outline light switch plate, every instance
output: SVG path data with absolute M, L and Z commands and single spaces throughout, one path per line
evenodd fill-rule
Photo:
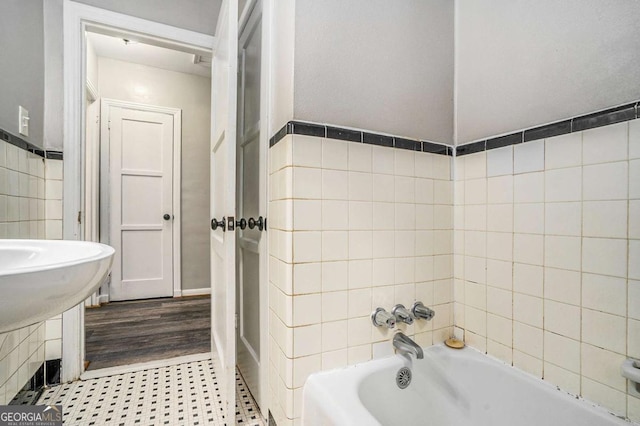
M 25 108 L 21 106 L 19 106 L 19 132 L 21 135 L 28 136 L 29 134 L 29 111 Z

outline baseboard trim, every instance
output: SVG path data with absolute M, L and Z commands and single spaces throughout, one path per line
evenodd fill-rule
M 212 288 L 208 287 L 206 288 L 190 289 L 182 290 L 180 295 L 176 296 L 174 293 L 174 297 L 187 296 L 189 296 L 206 295 L 211 294 L 211 289 Z
M 123 374 L 158 368 L 167 367 L 192 362 L 208 360 L 212 358 L 212 352 L 208 352 L 206 353 L 196 354 L 146 362 L 105 368 L 94 370 L 86 371 L 80 375 L 80 380 L 87 380 Z

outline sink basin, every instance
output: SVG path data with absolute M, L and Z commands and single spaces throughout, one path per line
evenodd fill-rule
M 98 288 L 109 272 L 115 250 L 109 246 L 99 243 L 80 241 L 46 240 L 0 240 L 0 333 L 7 332 L 38 323 L 63 312 L 82 302 Z

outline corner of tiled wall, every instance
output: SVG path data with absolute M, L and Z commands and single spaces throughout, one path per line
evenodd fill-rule
M 4 141 L 0 141 L 0 238 L 45 238 L 45 183 L 44 162 L 42 157 L 19 148 Z M 42 323 L 7 333 L 0 334 L 0 404 L 7 404 L 31 377 L 44 361 L 45 324 Z
M 45 231 L 46 239 L 62 239 L 62 221 L 63 209 L 62 205 L 63 183 L 63 161 L 56 159 L 46 159 L 44 171 L 45 173 Z M 60 359 L 62 350 L 62 315 L 60 314 L 50 319 L 45 322 L 46 335 L 45 348 L 45 360 L 51 360 Z
M 370 313 L 377 305 L 389 310 L 398 302 L 408 306 L 419 299 L 437 312 L 432 322 L 418 321 L 409 327 L 403 324 L 398 327 L 425 347 L 442 341 L 451 336 L 453 320 L 452 270 L 453 266 L 453 204 L 450 157 L 446 156 L 301 135 L 288 135 L 270 149 L 270 322 L 270 381 L 272 400 L 269 405 L 278 425 L 299 424 L 304 382 L 310 373 L 341 367 L 392 354 L 391 331 L 376 328 L 371 324 Z
M 600 404 L 617 414 L 640 421 L 640 393 L 620 375 L 619 368 L 625 357 L 640 359 L 640 119 L 468 155 L 456 158 L 454 259 L 455 325 L 462 330 L 468 344 L 568 391 Z

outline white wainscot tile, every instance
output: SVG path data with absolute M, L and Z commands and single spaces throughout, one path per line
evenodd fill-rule
M 627 288 L 625 279 L 601 275 L 589 274 L 586 273 L 582 275 L 582 306 L 588 308 L 613 314 L 622 316 L 626 316 L 627 296 Z
M 348 167 L 350 171 L 372 172 L 372 146 L 367 144 L 350 143 L 348 146 Z
M 349 195 L 348 188 L 349 190 L 348 181 L 348 172 L 336 170 L 322 170 L 322 198 L 325 200 L 347 200 Z
M 545 139 L 545 166 L 546 170 L 559 168 L 580 166 L 582 161 L 582 132 L 576 132 Z
M 542 328 L 543 322 L 543 300 L 539 298 L 519 293 L 513 293 L 513 316 L 514 320 L 539 328 Z
M 545 200 L 548 202 L 575 201 L 580 201 L 582 198 L 582 168 L 577 167 L 567 168 L 554 170 L 550 170 L 545 173 Z
M 293 165 L 296 166 L 311 167 L 320 168 L 322 165 L 322 144 L 323 138 L 304 135 L 292 135 L 292 145 Z
M 544 220 L 545 228 L 545 233 L 548 235 L 581 236 L 582 212 L 582 204 L 579 202 L 558 202 L 556 203 L 545 203 L 545 216 Z
M 627 273 L 627 241 L 620 239 L 590 238 L 583 238 L 583 244 L 582 265 L 583 271 L 612 276 L 625 277 Z
M 601 127 L 587 130 L 583 132 L 583 164 L 594 164 L 624 160 L 627 158 L 628 122 L 620 123 Z
M 545 193 L 545 176 L 543 172 L 536 172 L 532 173 L 527 173 L 514 176 L 514 202 L 540 202 L 544 201 Z
M 328 139 L 322 139 L 322 168 L 328 169 L 348 170 L 348 147 L 350 142 Z
M 581 264 L 581 239 L 577 237 L 556 236 L 548 235 L 545 238 L 544 262 L 545 266 L 563 269 L 576 270 L 580 270 Z
M 518 203 L 514 205 L 514 232 L 519 233 L 540 234 L 544 234 L 544 203 L 530 203 L 522 204 Z
M 581 295 L 581 275 L 579 271 L 575 271 L 545 267 L 544 274 L 544 297 L 551 300 L 576 305 L 580 305 Z
M 618 353 L 624 354 L 626 349 L 626 318 L 610 314 L 589 309 L 582 309 L 582 341 Z
M 618 238 L 626 238 L 627 234 L 627 200 L 623 201 L 596 201 L 583 203 L 583 235 L 587 237 Z
M 487 176 L 490 177 L 504 175 L 509 175 L 513 174 L 513 146 L 509 146 L 490 150 L 486 152 L 487 160 Z
M 627 199 L 628 195 L 628 162 L 617 162 L 615 163 L 610 163 L 587 166 L 583 167 L 583 194 L 584 200 L 604 200 Z
M 514 146 L 514 173 L 516 174 L 532 172 L 544 170 L 545 162 L 544 149 L 545 147 L 544 140 L 537 140 L 539 141 L 528 142 Z
M 511 174 L 506 176 L 494 177 L 487 179 L 487 202 L 490 204 L 512 203 L 514 199 L 514 178 Z

